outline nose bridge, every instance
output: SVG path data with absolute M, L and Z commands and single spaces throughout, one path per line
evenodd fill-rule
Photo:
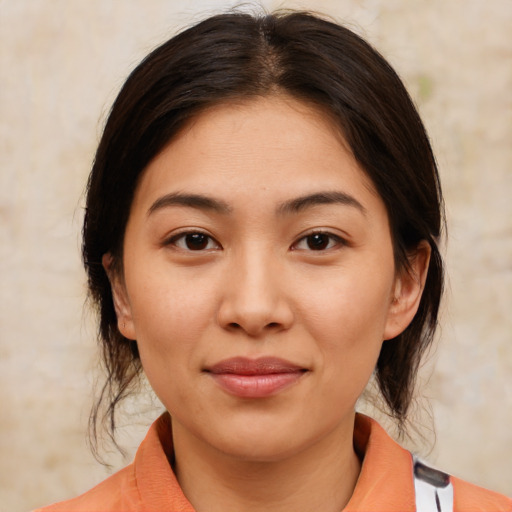
M 248 244 L 233 255 L 229 266 L 228 277 L 219 315 L 220 320 L 224 327 L 232 329 L 242 329 L 252 336 L 257 335 L 268 329 L 282 329 L 288 327 L 292 319 L 291 310 L 285 295 L 282 280 L 283 274 L 280 268 L 279 258 L 261 243 Z
M 243 250 L 240 253 L 233 263 L 233 279 L 230 285 L 232 291 L 240 310 L 248 314 L 257 314 L 262 315 L 267 314 L 275 305 L 278 293 L 275 273 L 276 260 L 269 251 L 255 243 L 249 245 Z

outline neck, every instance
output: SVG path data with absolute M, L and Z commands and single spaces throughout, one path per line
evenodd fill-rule
M 173 421 L 173 441 L 175 446 L 176 474 L 185 495 L 197 511 L 222 512 L 233 510 L 248 512 L 264 511 L 279 512 L 283 511 L 306 512 L 321 510 L 325 512 L 338 512 L 344 508 L 352 495 L 360 470 L 360 462 L 353 449 L 353 415 L 344 428 L 338 428 L 313 444 L 297 453 L 279 460 L 259 461 L 244 460 L 218 451 L 213 447 L 202 443 L 177 423 Z

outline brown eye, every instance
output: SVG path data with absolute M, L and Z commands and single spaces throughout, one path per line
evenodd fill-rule
M 201 250 L 205 249 L 208 245 L 209 237 L 201 233 L 193 233 L 185 235 L 185 244 L 188 249 L 193 250 Z
M 309 249 L 314 250 L 322 250 L 328 247 L 331 241 L 330 236 L 324 233 L 316 233 L 306 237 L 306 242 Z
M 202 251 L 220 248 L 218 243 L 213 238 L 206 234 L 201 232 L 190 232 L 186 233 L 182 233 L 172 238 L 169 242 L 169 244 L 186 251 Z
M 331 233 L 325 232 L 314 232 L 300 239 L 293 247 L 294 250 L 317 251 L 322 251 L 345 245 L 343 239 Z

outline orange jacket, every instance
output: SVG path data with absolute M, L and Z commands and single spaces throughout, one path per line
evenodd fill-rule
M 196 512 L 182 492 L 168 461 L 168 455 L 172 453 L 170 416 L 164 413 L 152 426 L 137 452 L 133 463 L 110 477 L 81 496 L 40 509 L 36 512 Z M 415 512 L 415 502 L 412 459 L 410 453 L 401 447 L 371 418 L 357 414 L 354 441 L 358 453 L 364 454 L 362 469 L 353 494 L 343 512 Z M 512 512 L 512 500 L 506 497 L 452 477 L 454 492 L 454 512 Z

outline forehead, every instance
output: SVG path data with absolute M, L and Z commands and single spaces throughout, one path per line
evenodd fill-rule
M 191 120 L 150 163 L 145 169 L 136 192 L 136 200 L 143 198 L 149 200 L 163 193 L 176 192 L 216 192 L 235 200 L 266 191 L 268 196 L 283 200 L 283 195 L 302 195 L 316 188 L 324 190 L 337 190 L 341 187 L 343 191 L 376 194 L 371 181 L 355 160 L 338 127 L 330 115 L 318 107 L 298 101 L 287 96 L 272 96 L 241 101 L 233 101 L 208 108 Z
M 283 93 L 246 98 L 235 99 L 208 107 L 192 118 L 168 145 L 174 145 L 184 138 L 190 138 L 189 143 L 193 143 L 193 138 L 200 139 L 204 150 L 212 154 L 226 146 L 234 147 L 237 145 L 247 151 L 251 150 L 261 158 L 265 156 L 257 150 L 271 147 L 274 151 L 298 150 L 299 146 L 305 151 L 313 144 L 321 144 L 337 150 L 342 149 L 352 156 L 351 149 L 344 139 L 341 128 L 332 114 L 324 107 L 296 99 Z M 268 158 L 275 158 L 277 154 L 271 153 Z

